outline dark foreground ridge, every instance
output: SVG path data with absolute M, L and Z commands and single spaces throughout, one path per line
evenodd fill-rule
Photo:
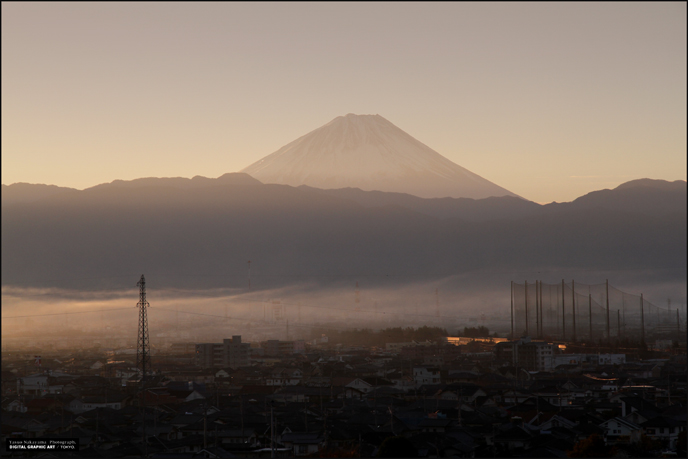
M 579 268 L 590 270 L 643 270 L 660 272 L 664 280 L 685 278 L 686 262 L 686 183 L 655 181 L 592 193 L 573 202 L 542 206 L 512 197 L 482 199 L 421 199 L 408 195 L 350 190 L 319 190 L 261 183 L 244 174 L 227 174 L 217 179 L 143 179 L 102 185 L 85 190 L 64 190 L 34 200 L 2 204 L 2 286 L 115 289 L 131 286 L 123 280 L 132 270 L 149 273 L 161 283 L 156 287 L 203 288 L 244 286 L 246 260 L 251 260 L 255 278 L 265 275 L 263 287 L 285 285 L 294 281 L 337 279 L 353 275 L 370 275 L 386 281 L 414 282 L 482 270 L 492 271 Z M 106 279 L 84 285 L 85 278 Z

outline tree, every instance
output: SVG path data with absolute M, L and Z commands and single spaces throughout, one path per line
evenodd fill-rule
M 651 457 L 653 456 L 652 452 L 662 448 L 662 443 L 658 440 L 653 439 L 642 434 L 639 441 L 628 446 L 625 449 L 631 457 Z
M 594 434 L 587 438 L 580 441 L 575 444 L 573 449 L 567 453 L 568 457 L 577 458 L 609 457 L 610 448 L 606 446 L 603 438 L 596 434 Z
M 468 337 L 489 337 L 489 329 L 483 325 L 478 327 L 464 327 L 463 336 Z

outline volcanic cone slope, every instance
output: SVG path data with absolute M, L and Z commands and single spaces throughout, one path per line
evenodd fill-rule
M 336 118 L 327 124 L 299 138 L 241 171 L 265 183 L 284 184 L 294 186 L 306 185 L 323 189 L 350 188 L 406 193 L 425 198 L 460 197 L 479 199 L 495 196 L 516 196 L 515 194 L 485 179 L 454 163 L 414 138 L 379 115 L 348 115 Z

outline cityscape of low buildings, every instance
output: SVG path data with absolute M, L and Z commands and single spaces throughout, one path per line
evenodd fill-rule
M 608 450 L 631 455 L 641 451 L 647 456 L 685 454 L 686 416 L 686 352 L 653 351 L 642 359 L 637 352 L 585 351 L 584 347 L 523 337 L 516 340 L 470 340 L 464 345 L 441 339 L 418 342 L 387 343 L 384 347 L 349 346 L 321 338 L 310 341 L 268 340 L 249 344 L 236 335 L 217 343 L 177 342 L 157 351 L 145 388 L 133 354 L 101 349 L 68 353 L 62 350 L 41 353 L 40 366 L 31 360 L 34 356 L 15 352 L 2 354 L 2 430 L 4 438 L 78 437 L 80 444 L 79 456 L 148 457 L 297 457 L 327 455 L 377 456 L 389 438 L 405 438 L 413 448 L 413 457 L 563 457 L 596 434 Z

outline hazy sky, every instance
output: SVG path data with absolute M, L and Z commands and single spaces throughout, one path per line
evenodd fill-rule
M 110 181 L 151 176 L 214 177 L 241 169 L 341 114 L 378 114 L 458 164 L 526 198 L 539 202 L 568 201 L 592 190 L 612 187 L 634 178 L 686 179 L 686 2 L 659 3 L 45 3 L 2 3 L 2 183 L 29 182 L 83 188 Z

